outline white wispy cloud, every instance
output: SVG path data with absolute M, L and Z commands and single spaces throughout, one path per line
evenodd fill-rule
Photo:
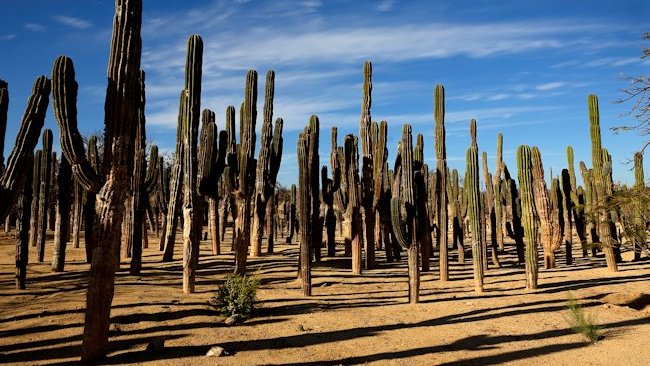
M 56 15 L 52 18 L 61 24 L 77 29 L 85 29 L 91 27 L 92 23 L 90 21 L 75 17 L 68 16 L 62 15 Z
M 9 41 L 14 39 L 18 36 L 15 34 L 7 34 L 5 35 L 0 35 L 0 41 Z
M 540 91 L 546 91 L 560 88 L 564 86 L 566 84 L 563 82 L 550 82 L 548 83 L 541 84 L 537 86 L 536 85 L 536 89 Z
M 392 10 L 395 4 L 395 0 L 383 0 L 378 3 L 376 9 L 383 12 L 390 11 Z
M 24 23 L 24 28 L 31 31 L 36 32 L 44 31 L 47 28 L 43 25 L 38 23 L 26 23 L 25 25 Z

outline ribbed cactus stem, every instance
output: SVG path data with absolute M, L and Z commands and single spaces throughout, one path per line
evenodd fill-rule
M 28 170 L 25 178 L 24 185 L 17 207 L 16 234 L 16 252 L 15 256 L 16 262 L 16 289 L 25 289 L 29 249 L 29 238 L 30 218 L 32 202 L 32 175 Z M 26 161 L 26 169 L 33 169 L 34 159 L 33 152 L 27 154 L 30 159 Z
M 131 209 L 130 222 L 126 224 L 131 226 L 130 231 L 131 235 L 132 257 L 129 268 L 129 273 L 134 276 L 140 275 L 142 264 L 142 257 L 143 241 L 147 238 L 143 233 L 143 223 L 145 219 L 146 209 L 148 205 L 148 196 L 145 182 L 147 173 L 146 154 L 146 131 L 145 106 L 146 102 L 145 93 L 145 72 L 140 70 L 138 82 L 139 87 L 136 133 L 134 150 L 133 173 L 131 179 Z M 157 164 L 152 164 L 154 170 Z
M 391 201 L 391 216 L 395 238 L 400 245 L 407 250 L 408 258 L 409 288 L 409 302 L 413 304 L 419 302 L 419 295 L 420 275 L 418 261 L 419 248 L 416 205 L 417 195 L 417 187 L 414 183 L 418 181 L 414 176 L 421 173 L 413 170 L 413 155 L 412 130 L 410 125 L 405 124 L 402 129 L 402 135 L 395 166 L 395 176 L 393 184 L 393 197 Z
M 525 145 L 520 145 L 517 151 L 517 156 L 519 183 L 521 192 L 521 219 L 525 234 L 525 257 L 526 289 L 533 290 L 537 288 L 538 268 L 537 239 L 537 233 L 538 231 L 535 217 L 537 213 L 535 210 L 532 155 L 530 147 Z
M 9 100 L 9 96 L 8 85 L 6 81 L 0 79 L 0 176 L 2 175 L 4 168 L 4 155 L 5 135 L 6 131 L 8 110 Z
M 448 204 L 446 171 L 447 173 L 446 150 L 445 113 L 445 93 L 443 85 L 437 85 L 434 92 L 434 117 L 435 123 L 434 136 L 434 140 L 436 160 L 436 214 L 437 220 L 436 224 L 438 228 L 437 245 L 439 249 L 439 260 L 440 280 L 445 281 L 449 280 L 448 259 L 448 214 L 447 210 Z
M 544 173 L 540 150 L 536 147 L 532 147 L 531 152 L 531 159 L 533 171 L 533 185 L 535 205 L 536 210 L 540 224 L 539 229 L 541 236 L 541 243 L 544 250 L 544 263 L 546 269 L 552 269 L 555 265 L 555 251 L 561 246 L 562 240 L 562 231 L 560 225 L 560 220 L 559 211 L 553 208 L 551 202 L 554 192 L 547 189 Z
M 40 184 L 38 208 L 38 215 L 37 238 L 36 244 L 37 248 L 37 258 L 39 262 L 44 262 L 46 232 L 48 220 L 48 211 L 50 196 L 50 187 L 52 171 L 52 145 L 53 135 L 51 129 L 46 129 L 43 131 L 42 142 L 42 157 L 40 179 Z
M 360 125 L 359 129 L 361 144 L 361 171 L 362 175 L 361 180 L 361 201 L 363 209 L 364 226 L 365 261 L 363 266 L 367 269 L 371 269 L 375 267 L 375 212 L 372 204 L 374 196 L 373 158 L 374 145 L 371 118 L 372 88 L 372 65 L 370 61 L 364 62 L 364 75 Z
M 600 131 L 600 124 L 598 102 L 598 98 L 593 94 L 588 96 L 588 102 L 592 148 L 592 161 L 594 173 L 593 180 L 595 191 L 591 193 L 596 195 L 597 207 L 604 207 L 608 194 L 607 183 L 607 179 L 604 167 Z M 605 254 L 608 269 L 613 272 L 618 271 L 614 250 L 617 245 L 612 236 L 610 223 L 611 219 L 608 210 L 598 210 L 598 228 L 602 249 Z
M 493 229 L 495 232 L 496 240 L 499 251 L 504 251 L 503 215 L 504 211 L 502 199 L 501 181 L 502 182 L 501 176 L 504 170 L 503 155 L 503 136 L 500 132 L 497 136 L 496 161 L 496 167 L 492 182 L 494 195 L 495 225 Z
M 472 237 L 472 250 L 473 262 L 474 284 L 475 292 L 482 293 L 484 289 L 483 286 L 484 268 L 483 264 L 484 258 L 481 229 L 481 198 L 479 180 L 479 171 L 478 148 L 475 144 L 475 133 L 472 139 L 472 143 L 466 152 L 466 169 L 465 192 L 467 199 L 467 209 L 470 222 L 470 226 Z M 475 122 L 470 125 L 474 126 L 473 131 L 475 131 Z
M 634 260 L 641 260 L 641 251 L 646 242 L 647 236 L 644 215 L 645 206 L 640 202 L 635 202 L 634 207 L 634 234 Z M 643 164 L 643 154 L 637 151 L 634 155 L 634 175 L 635 179 L 634 190 L 636 194 L 640 195 L 644 193 L 646 189 L 645 182 Z
M 32 152 L 37 144 L 44 121 L 49 101 L 51 82 L 44 76 L 40 76 L 34 83 L 20 127 L 11 153 L 4 168 L 0 173 L 0 207 L 0 219 L 4 219 L 17 201 L 19 193 L 23 188 L 26 177 L 29 173 L 32 165 L 33 156 Z M 1 109 L 5 109 L 8 98 L 5 87 L 0 90 L 5 90 L 4 95 L 0 99 L 5 98 L 4 106 L 0 106 Z M 4 118 L 1 110 L 0 111 L 0 120 Z M 4 133 L 1 138 L 4 143 Z
M 186 105 L 183 125 L 183 146 L 184 150 L 183 159 L 183 245 L 183 293 L 193 293 L 195 289 L 195 273 L 199 257 L 199 247 L 202 230 L 202 204 L 198 195 L 198 186 L 197 182 L 198 168 L 197 158 L 198 154 L 198 131 L 201 114 L 200 102 L 201 98 L 201 89 L 203 46 L 203 41 L 199 35 L 191 35 L 188 40 L 187 48 L 184 91 L 186 95 L 185 101 Z
M 52 264 L 51 268 L 53 272 L 61 272 L 64 270 L 66 249 L 68 234 L 70 211 L 70 200 L 72 172 L 71 167 L 65 156 L 61 156 L 57 178 L 57 185 L 58 187 L 57 194 L 56 218 Z
M 481 157 L 482 161 L 482 167 L 484 182 L 486 187 L 485 196 L 485 209 L 489 223 L 490 228 L 491 258 L 493 265 L 497 268 L 501 267 L 498 257 L 497 233 L 495 229 L 497 225 L 495 207 L 495 194 L 493 184 L 493 178 L 489 171 L 487 160 L 487 153 L 483 152 Z

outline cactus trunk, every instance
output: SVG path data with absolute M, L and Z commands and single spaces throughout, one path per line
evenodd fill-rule
M 529 146 L 521 145 L 517 151 L 517 155 L 519 182 L 521 191 L 521 218 L 525 234 L 525 261 L 526 283 L 526 289 L 533 290 L 537 288 L 538 270 L 538 263 L 537 240 L 538 231 L 535 217 L 537 214 L 535 210 L 533 172 L 532 154 Z
M 65 263 L 65 255 L 69 229 L 71 181 L 72 177 L 72 173 L 70 165 L 65 156 L 61 156 L 57 178 L 58 192 L 57 191 L 58 198 L 57 202 L 53 257 L 51 267 L 53 272 L 63 272 Z

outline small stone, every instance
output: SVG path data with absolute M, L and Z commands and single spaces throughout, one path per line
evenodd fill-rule
M 110 325 L 109 332 L 112 333 L 117 333 L 121 332 L 121 330 L 118 324 L 114 323 Z
M 235 325 L 243 322 L 244 321 L 244 317 L 240 314 L 233 314 L 224 321 L 225 324 L 228 325 Z
M 148 352 L 159 352 L 164 350 L 164 344 L 165 340 L 163 339 L 157 339 L 153 341 L 148 343 L 146 350 Z
M 212 346 L 206 354 L 206 356 L 211 357 L 221 357 L 229 355 L 229 352 L 227 351 L 223 348 L 219 346 Z

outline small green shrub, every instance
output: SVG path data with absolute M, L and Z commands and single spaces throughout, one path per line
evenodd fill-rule
M 225 316 L 230 316 L 234 314 L 239 314 L 247 317 L 251 315 L 254 310 L 254 304 L 256 300 L 256 292 L 260 282 L 257 275 L 252 276 L 228 274 L 224 283 L 219 286 L 215 297 L 218 310 Z
M 569 294 L 567 302 L 569 313 L 568 321 L 573 331 L 578 334 L 582 334 L 587 340 L 593 343 L 600 339 L 602 336 L 601 327 L 595 324 L 594 320 L 588 315 L 584 311 L 576 299 L 570 294 Z

